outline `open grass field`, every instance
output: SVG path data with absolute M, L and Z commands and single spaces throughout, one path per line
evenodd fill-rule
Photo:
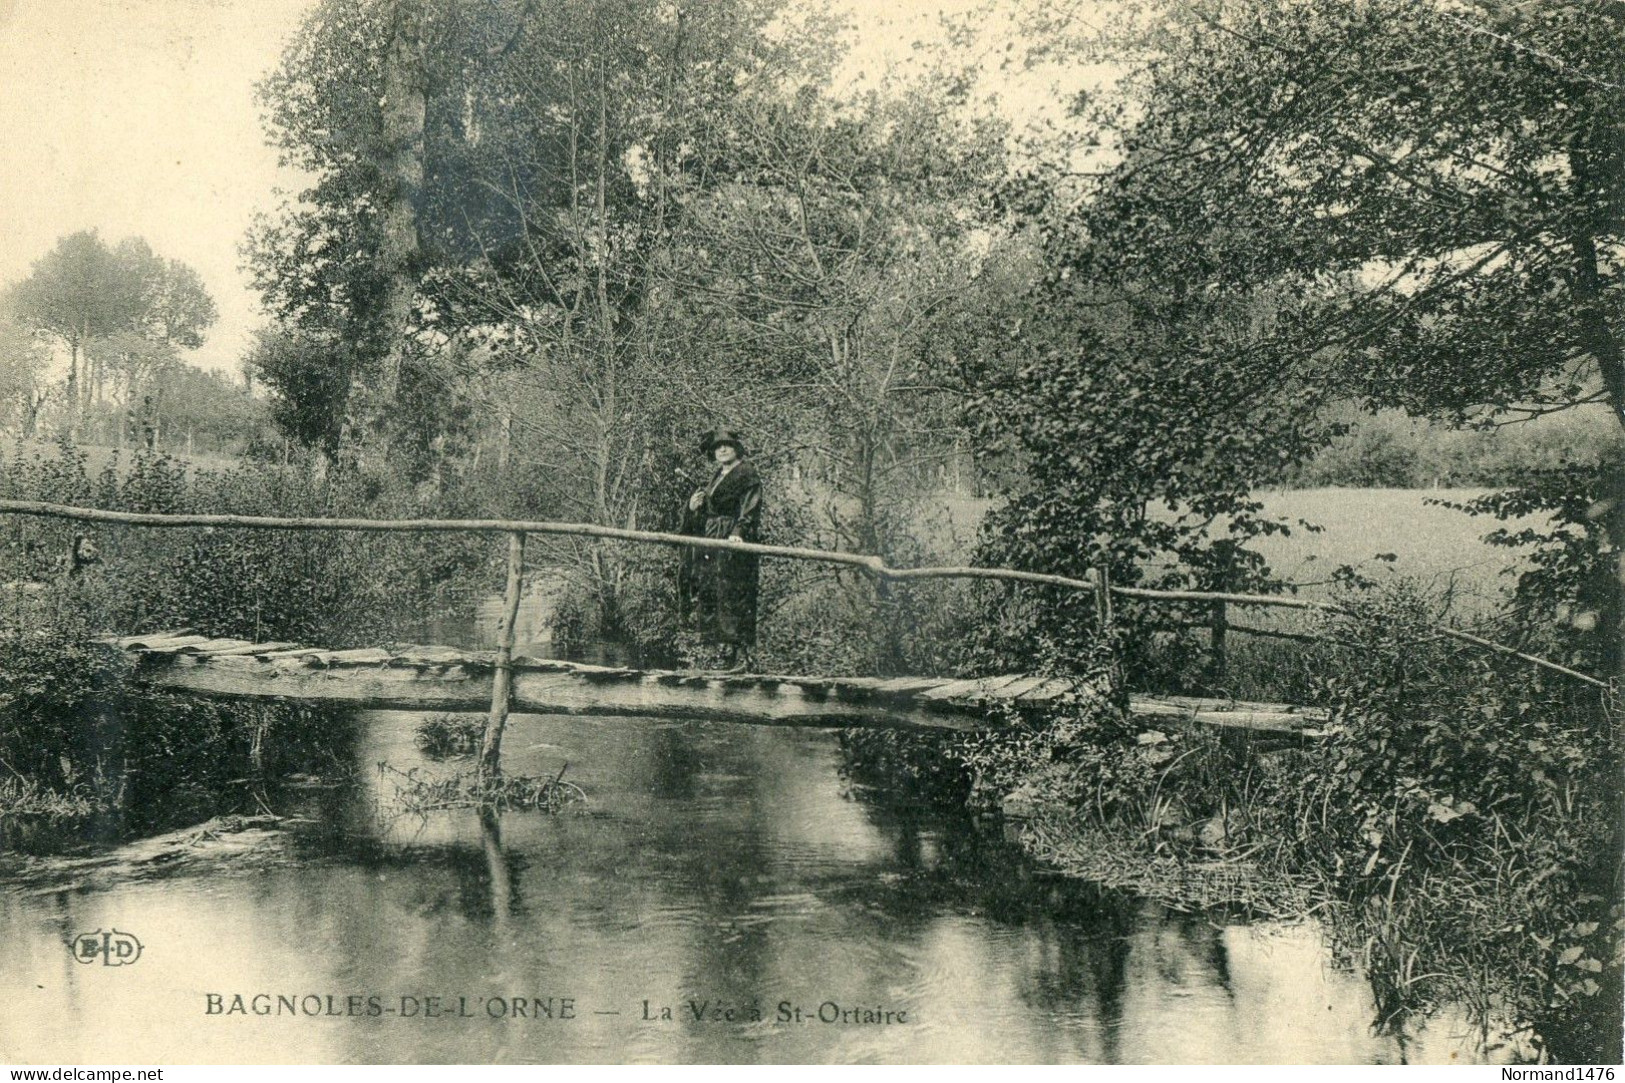
M 87 471 L 94 479 L 110 464 L 114 464 L 118 475 L 123 476 L 139 452 L 138 448 L 131 446 L 121 450 L 101 445 L 80 444 L 76 446 L 85 456 Z M 10 458 L 30 459 L 36 456 L 48 460 L 56 460 L 60 455 L 59 446 L 52 442 L 9 438 L 0 443 L 0 461 Z M 244 461 L 234 456 L 198 452 L 190 456 L 171 452 L 166 456 L 194 470 L 224 471 L 239 465 Z
M 1520 562 L 1517 550 L 1485 544 L 1483 536 L 1500 527 L 1533 525 L 1534 520 L 1521 520 L 1508 524 L 1441 506 L 1439 502 L 1460 503 L 1482 495 L 1485 489 L 1338 489 L 1289 490 L 1261 494 L 1267 513 L 1296 524 L 1290 536 L 1264 539 L 1257 544 L 1277 573 L 1290 582 L 1305 584 L 1303 594 L 1314 597 L 1326 589 L 1320 585 L 1338 565 L 1352 565 L 1377 581 L 1401 576 L 1416 580 L 1440 592 L 1452 591 L 1463 610 L 1495 605 L 1510 586 Z M 1299 521 L 1322 527 L 1318 533 L 1296 525 Z M 1392 554 L 1394 561 L 1378 560 L 1379 554 Z
M 1520 560 L 1515 550 L 1485 544 L 1482 536 L 1505 524 L 1441 506 L 1441 502 L 1460 503 L 1484 494 L 1482 489 L 1370 489 L 1326 488 L 1260 492 L 1266 515 L 1289 523 L 1291 534 L 1261 539 L 1255 543 L 1279 576 L 1299 586 L 1302 597 L 1325 597 L 1331 589 L 1327 582 L 1338 567 L 1348 564 L 1378 582 L 1401 577 L 1415 580 L 1437 591 L 1453 593 L 1456 610 L 1466 614 L 1494 607 L 1511 584 Z M 981 517 L 995 502 L 948 496 L 945 501 L 941 526 L 944 545 L 959 558 L 969 556 Z M 1392 562 L 1380 557 L 1391 553 Z

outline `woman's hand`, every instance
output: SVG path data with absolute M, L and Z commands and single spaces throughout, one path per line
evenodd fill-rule
M 727 540 L 730 542 L 743 542 L 744 539 L 737 533 L 731 533 Z
M 688 503 L 689 510 L 699 510 L 704 503 L 705 498 L 703 489 L 695 491 Z

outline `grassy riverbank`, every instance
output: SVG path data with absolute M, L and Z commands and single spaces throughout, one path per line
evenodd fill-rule
M 72 610 L 59 608 L 52 624 L 0 629 L 0 850 L 51 851 L 126 840 L 231 813 L 263 813 L 264 787 L 291 774 L 319 772 L 347 762 L 348 717 L 304 704 L 226 702 L 149 690 L 134 680 L 133 664 L 125 653 L 93 642 L 95 628 Z
M 1619 766 L 1622 735 L 1618 702 L 1592 688 L 1433 635 L 1439 599 L 1415 583 L 1400 582 L 1342 598 L 1355 612 L 1323 629 L 1330 639 L 1312 648 L 1278 645 L 1290 668 L 1299 700 L 1332 709 L 1325 737 L 1299 747 L 1256 745 L 1208 731 L 1144 726 L 1105 703 L 1074 699 L 1040 715 L 1011 715 L 1002 729 L 982 735 L 919 740 L 891 734 L 853 733 L 844 738 L 856 774 L 871 772 L 919 799 L 963 803 L 1020 814 L 1023 844 L 1058 870 L 1191 909 L 1232 908 L 1273 916 L 1317 913 L 1372 982 L 1383 1025 L 1448 1004 L 1522 1022 L 1557 1061 L 1607 1062 L 1620 1056 L 1622 906 Z

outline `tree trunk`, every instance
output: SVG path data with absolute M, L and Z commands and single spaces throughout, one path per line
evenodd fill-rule
M 499 474 L 505 473 L 508 468 L 510 459 L 514 424 L 513 406 L 509 403 L 504 405 L 498 454 L 498 468 Z
M 70 370 L 68 376 L 66 391 L 66 438 L 70 443 L 76 441 L 78 424 L 79 406 L 79 341 L 74 339 L 69 341 L 70 351 Z
M 386 181 L 386 205 L 381 215 L 382 237 L 377 259 L 386 281 L 379 312 L 379 332 L 387 344 L 378 405 L 387 410 L 394 402 L 406 345 L 405 338 L 420 267 L 421 251 L 417 206 L 423 183 L 427 89 L 422 0 L 397 0 L 389 42 L 384 54 L 382 115 L 383 149 L 380 165 Z
M 1596 245 L 1592 236 L 1582 232 L 1573 237 L 1572 245 L 1575 258 L 1574 293 L 1579 302 L 1578 323 L 1583 342 L 1597 363 L 1610 406 L 1617 423 L 1625 431 L 1625 351 L 1608 322 L 1601 291 Z M 1604 623 L 1602 646 L 1603 677 L 1625 677 L 1625 479 L 1616 474 L 1611 477 L 1604 503 L 1605 527 L 1616 554 L 1614 591 L 1611 619 Z

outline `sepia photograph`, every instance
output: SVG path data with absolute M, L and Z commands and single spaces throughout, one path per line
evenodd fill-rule
M 1611 0 L 0 0 L 0 1060 L 14 1079 L 152 1079 L 183 1065 L 1620 1065 L 1625 1051 L 1625 2 Z

